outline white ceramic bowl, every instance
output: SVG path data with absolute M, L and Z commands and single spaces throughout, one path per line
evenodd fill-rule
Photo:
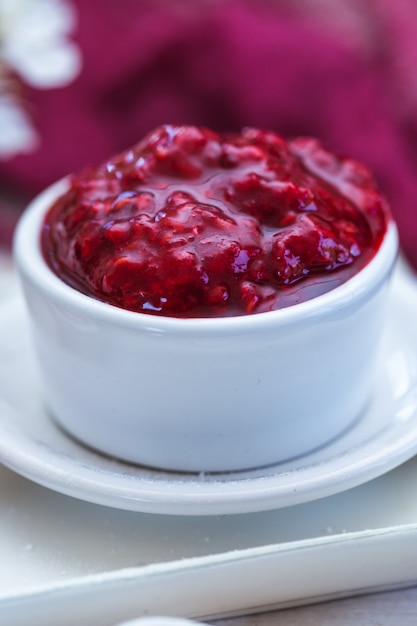
M 126 311 L 96 300 L 71 288 L 51 271 L 43 258 L 40 247 L 40 230 L 45 213 L 56 196 L 64 190 L 66 183 L 61 181 L 34 200 L 20 220 L 15 237 L 15 258 L 21 277 L 32 322 L 35 345 L 43 375 L 45 402 L 52 416 L 76 439 L 104 453 L 131 462 L 173 470 L 202 472 L 247 469 L 275 463 L 302 455 L 329 442 L 352 424 L 364 409 L 371 393 L 390 277 L 397 253 L 397 233 L 394 223 L 390 224 L 380 249 L 370 263 L 346 283 L 312 300 L 278 311 L 238 317 L 203 319 L 177 319 Z

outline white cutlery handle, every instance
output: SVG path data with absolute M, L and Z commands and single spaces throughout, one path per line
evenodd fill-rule
M 187 619 L 174 617 L 156 616 L 146 617 L 133 619 L 126 622 L 120 623 L 114 626 L 188 626 L 197 625 L 203 623 Z

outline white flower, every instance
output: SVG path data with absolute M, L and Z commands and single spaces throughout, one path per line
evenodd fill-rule
M 79 49 L 75 44 L 68 40 L 68 36 L 75 26 L 75 14 L 71 5 L 61 0 L 0 0 L 0 57 L 4 63 L 16 71 L 26 83 L 38 88 L 58 87 L 68 84 L 77 76 L 81 66 L 81 57 Z
M 62 87 L 74 80 L 81 68 L 81 54 L 79 48 L 68 38 L 76 23 L 75 13 L 71 4 L 65 0 L 0 0 L 0 158 L 10 158 L 20 152 L 31 152 L 39 146 L 40 139 L 15 90 L 10 88 L 16 81 L 10 78 L 15 75 L 25 83 L 39 89 Z
M 0 156 L 3 158 L 10 158 L 19 152 L 30 152 L 36 149 L 40 143 L 39 136 L 33 128 L 30 120 L 23 109 L 19 107 L 14 99 L 6 94 L 0 94 Z

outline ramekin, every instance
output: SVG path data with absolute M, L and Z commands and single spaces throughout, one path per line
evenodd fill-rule
M 44 217 L 55 198 L 66 189 L 67 181 L 60 181 L 35 199 L 21 217 L 14 239 L 14 254 L 29 310 L 35 347 L 43 379 L 43 392 L 47 409 L 64 430 L 82 443 L 108 455 L 128 462 L 176 471 L 193 472 L 226 472 L 265 466 L 303 455 L 326 444 L 344 432 L 364 411 L 372 393 L 389 289 L 389 280 L 397 256 L 398 238 L 394 221 L 389 222 L 382 244 L 371 261 L 346 283 L 314 299 L 278 311 L 226 318 L 179 319 L 126 311 L 82 294 L 62 281 L 45 262 L 40 245 L 40 232 Z

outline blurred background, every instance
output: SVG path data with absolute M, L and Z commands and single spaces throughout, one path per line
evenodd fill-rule
M 29 199 L 50 183 L 89 164 L 95 164 L 137 142 L 145 134 L 161 123 L 198 124 L 222 131 L 251 126 L 274 130 L 283 136 L 314 135 L 333 151 L 361 159 L 371 168 L 390 203 L 399 227 L 403 251 L 417 269 L 417 2 L 411 0 L 117 0 L 0 0 L 0 247 L 9 247 L 16 218 Z

